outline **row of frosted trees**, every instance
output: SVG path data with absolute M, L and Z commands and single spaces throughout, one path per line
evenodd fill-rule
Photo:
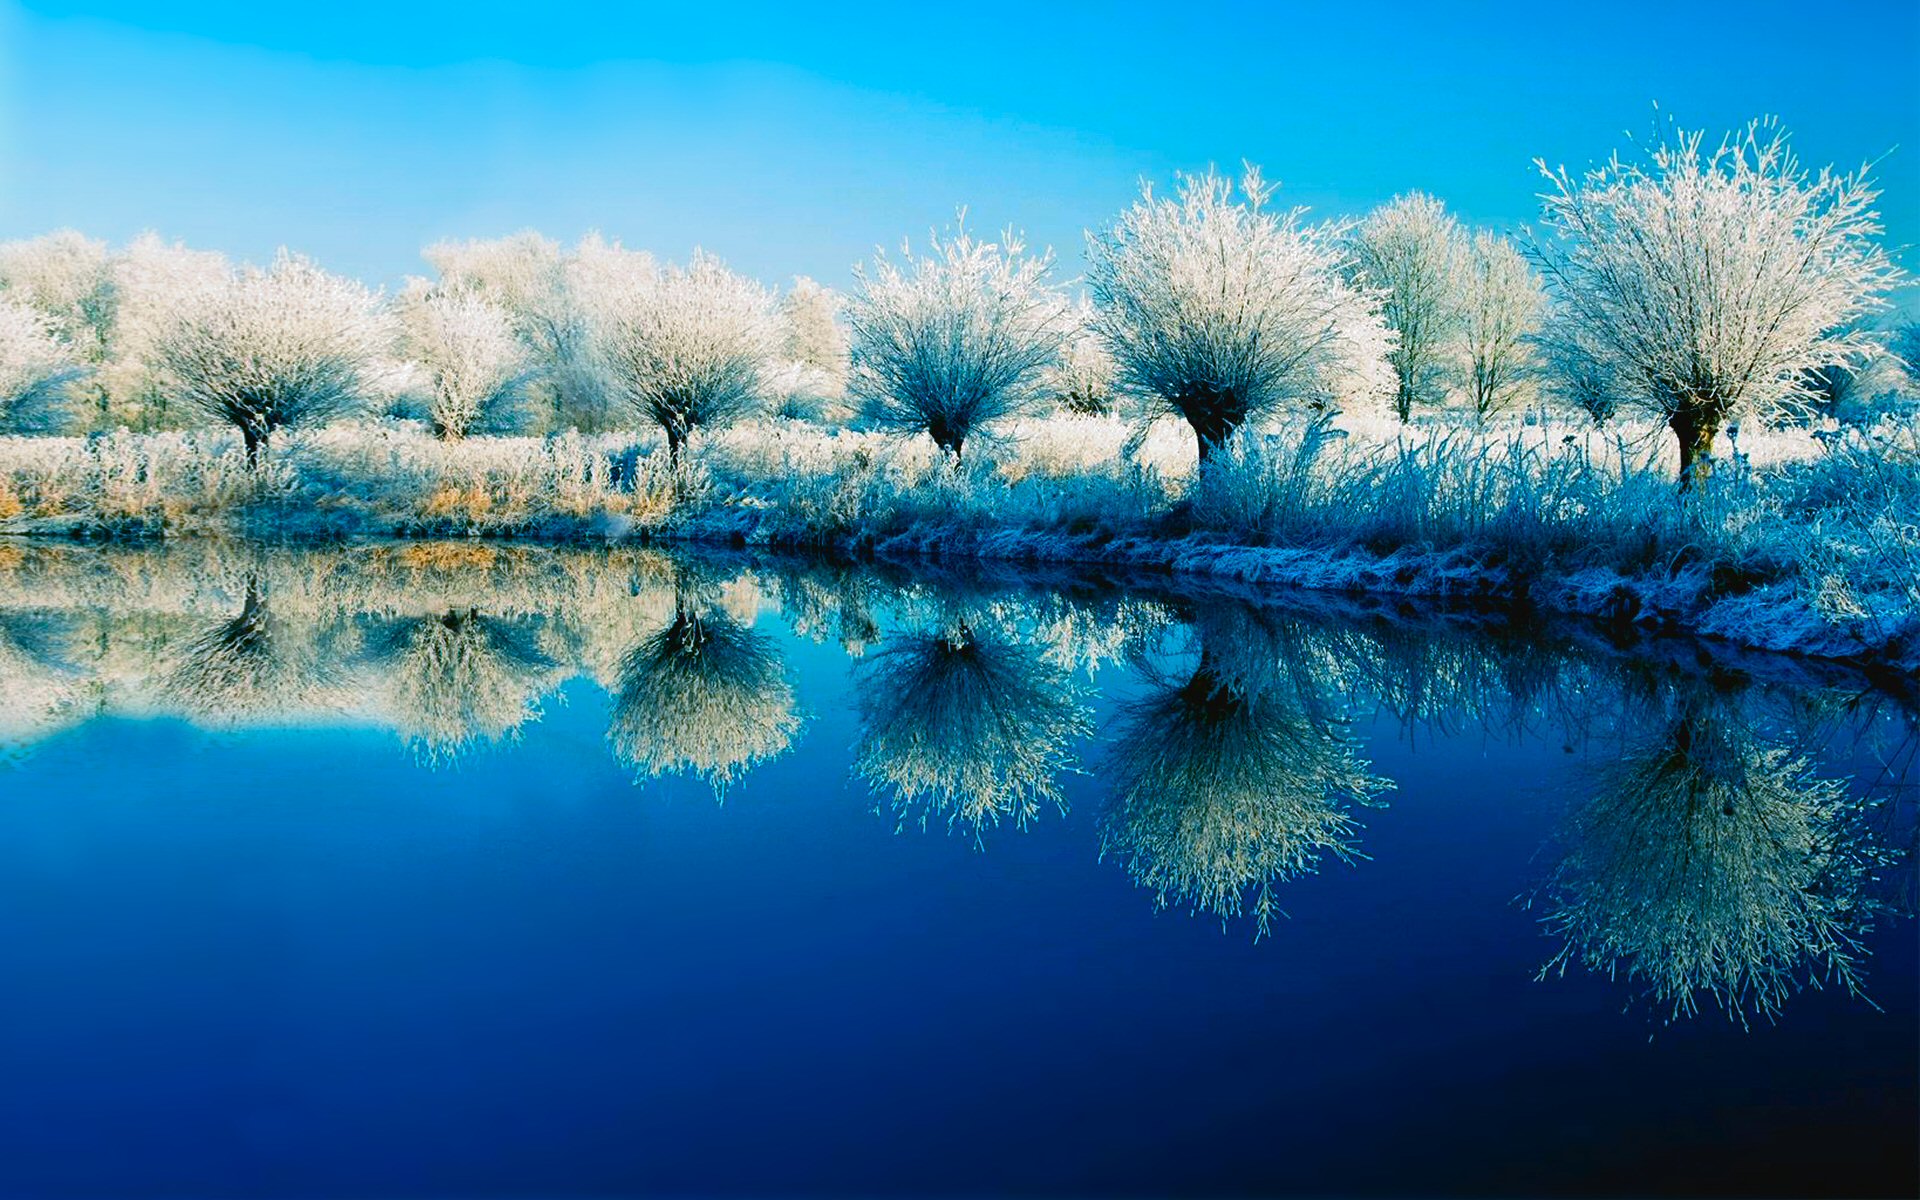
M 0 417 L 17 430 L 53 423 L 63 401 L 89 392 L 103 411 L 162 425 L 191 412 L 235 427 L 254 457 L 280 429 L 316 424 L 376 402 L 412 405 L 442 438 L 522 426 L 657 427 L 675 458 L 693 435 L 759 410 L 818 416 L 842 397 L 873 427 L 926 436 L 957 458 L 976 432 L 1049 401 L 1099 411 L 1117 396 L 1190 425 L 1202 460 L 1248 425 L 1290 412 L 1387 401 L 1404 421 L 1418 408 L 1453 399 L 1482 417 L 1543 386 L 1602 419 L 1619 407 L 1647 411 L 1672 428 L 1685 480 L 1706 469 L 1718 431 L 1745 411 L 1773 416 L 1852 390 L 1893 358 L 1868 324 L 1902 277 L 1879 243 L 1874 190 L 1864 175 L 1804 170 L 1772 126 L 1754 125 L 1709 150 L 1699 134 L 1670 133 L 1643 163 L 1616 158 L 1582 175 L 1548 170 L 1541 229 L 1522 245 L 1461 227 L 1436 200 L 1412 193 L 1358 222 L 1309 222 L 1304 210 L 1276 208 L 1257 170 L 1236 183 L 1215 173 L 1182 178 L 1171 196 L 1148 190 L 1112 223 L 1088 234 L 1085 298 L 1076 305 L 1053 277 L 1053 256 L 959 230 L 860 267 L 844 299 L 804 279 L 782 297 L 700 252 L 680 266 L 592 237 L 570 251 L 534 235 L 429 247 L 434 279 L 415 279 L 390 300 L 284 252 L 270 267 L 231 269 L 220 257 L 144 238 L 117 255 L 72 233 L 0 247 Z

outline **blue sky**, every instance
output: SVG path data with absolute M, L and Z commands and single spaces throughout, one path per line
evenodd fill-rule
M 1283 184 L 1281 196 L 1325 214 L 1354 214 L 1412 187 L 1437 193 L 1468 220 L 1511 229 L 1535 214 L 1533 157 L 1582 166 L 1652 128 L 1656 110 L 1717 131 L 1764 113 L 1783 118 L 1805 160 L 1852 165 L 1893 152 L 1878 168 L 1891 244 L 1920 243 L 1920 4 L 1904 3 L 1481 5 L 1314 4 L 636 5 L 621 14 L 563 0 L 532 5 L 426 4 L 97 3 L 0 3 L 0 239 L 69 225 L 118 242 L 144 229 L 255 259 L 286 243 L 335 268 L 388 284 L 419 268 L 418 246 L 439 237 L 497 235 L 530 226 L 569 240 L 592 228 L 677 258 L 699 244 L 771 282 L 802 272 L 839 284 L 853 261 L 969 207 L 975 226 L 1019 225 L 1078 273 L 1082 228 L 1109 218 L 1147 178 L 1252 159 Z

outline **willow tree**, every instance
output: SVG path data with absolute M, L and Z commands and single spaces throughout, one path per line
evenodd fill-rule
M 381 364 L 392 349 L 393 329 L 375 294 L 354 281 L 326 273 L 309 260 L 283 251 L 269 268 L 248 267 L 176 296 L 151 350 L 169 385 L 182 402 L 239 430 L 250 463 L 256 461 L 278 429 L 316 426 L 361 407 Z
M 1322 859 L 1352 860 L 1359 828 L 1352 807 L 1373 804 L 1391 783 L 1371 773 L 1345 721 L 1320 701 L 1310 675 L 1290 672 L 1285 638 L 1251 611 L 1220 605 L 1203 610 L 1195 624 L 1199 661 L 1186 677 L 1149 671 L 1150 690 L 1120 710 L 1106 769 L 1115 793 L 1101 820 L 1102 856 L 1113 856 L 1163 905 L 1173 902 L 1229 920 L 1251 908 L 1261 935 L 1278 909 L 1273 886 L 1316 869 Z
M 1276 412 L 1291 403 L 1312 407 L 1390 390 L 1392 374 L 1384 356 L 1393 343 L 1381 322 L 1376 296 L 1347 282 L 1344 227 L 1307 225 L 1303 208 L 1279 213 L 1266 207 L 1273 190 L 1250 168 L 1239 187 L 1215 173 L 1182 177 L 1175 198 L 1158 197 L 1150 189 L 1106 230 L 1088 234 L 1087 283 L 1096 308 L 1094 325 L 1114 357 L 1121 386 L 1189 422 L 1203 463 L 1248 421 Z
M 1704 151 L 1702 133 L 1675 132 L 1658 144 L 1646 164 L 1615 158 L 1579 177 L 1539 164 L 1548 181 L 1543 226 L 1531 249 L 1569 319 L 1579 324 L 1584 342 L 1625 389 L 1621 401 L 1648 410 L 1667 423 L 1677 441 L 1682 488 L 1710 472 L 1714 441 L 1726 422 L 1745 411 L 1767 414 L 1804 405 L 1811 397 L 1810 374 L 1825 368 L 1858 366 L 1880 352 L 1876 339 L 1859 329 L 1857 319 L 1884 306 L 1886 294 L 1902 277 L 1878 242 L 1877 192 L 1863 173 L 1808 172 L 1791 153 L 1784 134 L 1768 123 L 1757 123 Z
M 890 801 L 900 820 L 916 819 L 923 829 L 931 818 L 978 835 L 1007 818 L 1022 829 L 1047 806 L 1066 809 L 1058 778 L 1070 765 L 1069 744 L 1092 731 L 1083 692 L 1066 669 L 1049 661 L 1043 653 L 981 623 L 955 619 L 945 629 L 894 636 L 864 660 L 854 678 L 861 733 L 855 750 L 855 770 Z
M 973 433 L 1034 406 L 1043 398 L 1046 370 L 1058 359 L 1067 331 L 1066 305 L 1047 280 L 1053 263 L 1051 252 L 1033 256 L 1011 230 L 998 243 L 979 241 L 962 229 L 947 238 L 932 235 L 927 253 L 917 256 L 903 243 L 899 264 L 883 254 L 855 270 L 855 286 L 845 309 L 851 340 L 850 394 L 875 427 L 902 433 L 926 433 L 942 451 L 958 458 Z
M 799 726 L 794 697 L 777 644 L 682 590 L 677 594 L 673 620 L 642 639 L 622 657 L 617 669 L 612 719 L 607 736 L 617 757 L 646 779 L 677 771 L 708 780 L 717 795 L 749 768 L 786 750 Z
M 1758 735 L 1732 699 L 1712 694 L 1684 694 L 1642 716 L 1618 760 L 1600 771 L 1590 798 L 1576 810 L 1564 835 L 1568 851 L 1539 895 L 1546 929 L 1563 944 L 1541 973 L 1563 972 L 1572 963 L 1636 982 L 1673 1018 L 1695 1014 L 1704 995 L 1744 1023 L 1749 1013 L 1771 1017 L 1804 981 L 1836 980 L 1851 990 L 1858 986 L 1862 944 L 1876 911 L 1866 887 L 1887 859 L 1843 781 L 1821 777 L 1806 756 Z
M 694 430 L 720 428 L 760 408 L 781 346 L 782 331 L 775 316 L 773 296 L 766 288 L 727 269 L 719 259 L 698 251 L 687 266 L 660 265 L 647 255 L 604 246 L 589 256 L 585 245 L 572 282 L 585 306 L 596 355 L 616 400 L 632 415 L 662 430 L 670 457 L 677 461 Z

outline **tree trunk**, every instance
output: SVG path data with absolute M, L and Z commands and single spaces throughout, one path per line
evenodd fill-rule
M 249 423 L 242 426 L 242 432 L 247 463 L 249 468 L 257 467 L 260 457 L 266 446 L 267 438 L 255 425 Z
M 1411 385 L 1403 380 L 1397 388 L 1395 400 L 1395 408 L 1399 421 L 1403 424 L 1407 423 L 1410 419 L 1414 395 Z
M 1682 491 L 1688 490 L 1697 482 L 1707 479 L 1712 473 L 1712 451 L 1718 423 L 1693 409 L 1682 409 L 1670 418 L 1669 424 L 1677 439 L 1679 450 L 1679 486 Z
M 1214 453 L 1225 445 L 1237 428 L 1240 422 L 1228 414 L 1217 410 L 1202 409 L 1188 413 L 1189 423 L 1196 435 L 1199 460 L 1202 465 L 1210 461 Z

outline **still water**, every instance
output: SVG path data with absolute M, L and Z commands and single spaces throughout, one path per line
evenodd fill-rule
M 1666 642 L 1614 645 L 1593 631 L 1140 581 L 458 545 L 357 546 L 296 553 L 217 544 L 142 551 L 2 544 L 0 564 L 0 1195 L 1597 1193 L 1913 1194 L 1920 1113 L 1914 924 L 1915 716 L 1912 700 L 1848 674 Z

